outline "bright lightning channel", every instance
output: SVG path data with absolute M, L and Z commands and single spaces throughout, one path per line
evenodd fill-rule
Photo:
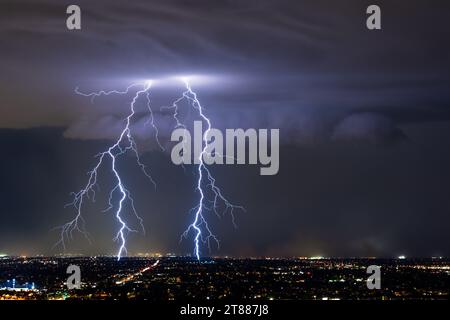
M 138 214 L 135 208 L 133 199 L 130 192 L 125 186 L 116 164 L 119 156 L 123 155 L 129 151 L 134 153 L 138 165 L 146 176 L 156 188 L 155 182 L 140 159 L 135 140 L 130 129 L 132 119 L 135 114 L 135 105 L 139 97 L 145 94 L 150 117 L 147 123 L 151 123 L 155 131 L 155 138 L 159 146 L 163 149 L 158 138 L 158 131 L 154 121 L 153 112 L 150 103 L 150 93 L 151 83 L 150 81 L 143 85 L 143 89 L 137 90 L 130 104 L 130 112 L 126 118 L 124 127 L 114 144 L 110 146 L 107 150 L 98 154 L 98 161 L 94 168 L 88 173 L 89 177 L 88 181 L 84 188 L 76 193 L 72 193 L 75 199 L 68 205 L 73 205 L 77 211 L 77 213 L 74 219 L 61 226 L 60 240 L 55 245 L 62 245 L 65 250 L 66 239 L 72 239 L 74 231 L 80 231 L 90 242 L 90 239 L 85 227 L 85 221 L 82 215 L 83 200 L 91 198 L 95 202 L 95 192 L 94 188 L 97 184 L 98 171 L 103 164 L 110 159 L 111 171 L 116 181 L 116 185 L 111 190 L 109 196 L 109 206 L 105 211 L 113 209 L 112 199 L 114 194 L 118 192 L 120 197 L 115 213 L 115 217 L 120 226 L 114 238 L 120 245 L 116 255 L 119 261 L 122 256 L 127 254 L 126 243 L 126 234 L 130 232 L 138 232 L 128 226 L 122 214 L 124 203 L 128 199 L 132 211 L 139 222 L 143 232 L 145 232 L 142 218 Z M 91 98 L 91 101 L 98 97 L 105 95 L 117 94 L 124 95 L 129 94 L 131 89 L 142 85 L 136 84 L 132 84 L 123 91 L 114 90 L 110 91 L 102 91 L 90 93 L 82 93 L 76 87 L 75 92 L 80 95 Z
M 203 135 L 202 144 L 202 150 L 199 155 L 199 164 L 197 168 L 198 174 L 196 189 L 199 194 L 198 204 L 189 211 L 195 211 L 193 222 L 187 228 L 181 236 L 186 239 L 192 230 L 194 234 L 194 254 L 199 261 L 200 259 L 200 242 L 206 244 L 210 250 L 210 241 L 213 240 L 219 248 L 220 244 L 219 240 L 211 230 L 205 216 L 205 210 L 213 211 L 216 215 L 221 217 L 217 210 L 219 200 L 225 205 L 224 215 L 228 210 L 232 218 L 233 225 L 236 227 L 234 213 L 234 209 L 246 210 L 241 206 L 237 206 L 229 202 L 223 195 L 221 190 L 216 184 L 216 180 L 204 162 L 204 156 L 208 154 L 207 150 L 208 142 L 208 135 L 212 127 L 210 119 L 205 114 L 196 93 L 192 89 L 187 79 L 183 78 L 186 89 L 182 96 L 171 105 L 174 110 L 174 118 L 177 122 L 177 126 L 186 127 L 179 121 L 178 114 L 178 104 L 184 97 L 192 107 L 197 110 L 200 117 L 207 125 L 207 128 Z M 207 199 L 206 192 L 206 188 L 214 194 L 213 199 Z M 204 203 L 210 203 L 211 207 Z
M 132 211 L 139 222 L 143 232 L 145 232 L 142 219 L 138 214 L 135 208 L 133 199 L 130 192 L 125 186 L 116 165 L 117 158 L 129 151 L 134 153 L 138 165 L 146 176 L 156 188 L 155 182 L 140 159 L 136 144 L 131 132 L 131 121 L 135 113 L 135 104 L 141 95 L 146 94 L 148 111 L 150 116 L 146 124 L 150 123 L 154 129 L 156 142 L 163 151 L 165 151 L 159 140 L 157 127 L 154 121 L 154 115 L 150 102 L 150 90 L 152 84 L 150 80 L 144 84 L 132 84 L 123 91 L 116 90 L 87 93 L 80 92 L 76 87 L 75 92 L 79 95 L 91 98 L 92 103 L 96 98 L 113 94 L 124 95 L 130 94 L 131 89 L 140 86 L 144 88 L 136 92 L 130 104 L 130 112 L 126 118 L 125 125 L 116 141 L 105 151 L 98 154 L 98 161 L 94 168 L 88 173 L 89 177 L 86 186 L 78 192 L 73 194 L 74 200 L 68 205 L 73 205 L 77 211 L 75 218 L 61 226 L 60 240 L 54 246 L 61 245 L 65 250 L 66 244 L 66 239 L 72 239 L 74 231 L 81 232 L 89 242 L 90 238 L 85 226 L 85 221 L 82 215 L 82 208 L 85 198 L 95 200 L 95 192 L 94 188 L 97 184 L 98 171 L 107 158 L 111 161 L 111 171 L 116 181 L 116 185 L 110 191 L 107 211 L 113 209 L 113 196 L 118 190 L 121 196 L 115 213 L 115 217 L 120 226 L 114 238 L 120 245 L 116 255 L 118 260 L 127 253 L 126 244 L 126 232 L 138 232 L 129 227 L 124 219 L 122 214 L 124 202 L 128 200 Z M 225 207 L 221 215 L 229 212 L 232 218 L 232 223 L 236 228 L 234 213 L 235 209 L 245 210 L 242 206 L 234 205 L 226 199 L 220 188 L 216 184 L 216 180 L 204 162 L 205 155 L 207 155 L 208 135 L 212 128 L 211 121 L 205 114 L 197 95 L 190 86 L 188 79 L 182 78 L 186 88 L 181 97 L 174 101 L 169 108 L 174 110 L 172 115 L 176 123 L 176 128 L 180 127 L 187 128 L 179 119 L 179 104 L 184 99 L 197 111 L 200 118 L 207 124 L 207 128 L 203 135 L 202 142 L 202 148 L 198 159 L 196 191 L 199 195 L 198 204 L 188 212 L 195 212 L 193 221 L 182 234 L 181 238 L 187 238 L 190 233 L 194 232 L 194 256 L 200 261 L 200 246 L 203 242 L 211 250 L 210 242 L 214 241 L 219 248 L 220 244 L 219 240 L 212 232 L 205 215 L 206 211 L 212 211 L 219 217 L 218 207 L 220 201 Z M 210 200 L 206 194 L 211 191 L 214 196 Z

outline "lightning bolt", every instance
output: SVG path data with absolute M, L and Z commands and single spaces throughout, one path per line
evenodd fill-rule
M 200 247 L 201 243 L 205 243 L 210 250 L 211 248 L 210 244 L 213 240 L 219 249 L 220 243 L 216 235 L 212 232 L 205 215 L 205 211 L 213 211 L 219 217 L 221 217 L 218 210 L 220 200 L 225 206 L 222 216 L 228 211 L 232 218 L 233 225 L 236 227 L 234 212 L 235 209 L 245 210 L 242 206 L 238 206 L 231 203 L 223 194 L 221 190 L 216 184 L 216 180 L 204 162 L 204 156 L 208 154 L 207 150 L 208 142 L 208 135 L 212 127 L 210 119 L 205 115 L 204 110 L 196 94 L 192 89 L 187 79 L 183 79 L 186 89 L 183 93 L 182 97 L 178 98 L 172 105 L 174 112 L 173 116 L 176 121 L 178 127 L 186 127 L 180 121 L 178 117 L 178 104 L 182 99 L 186 99 L 191 106 L 197 111 L 199 116 L 207 126 L 202 139 L 202 149 L 199 155 L 199 163 L 197 167 L 197 177 L 196 190 L 199 195 L 198 204 L 189 211 L 194 213 L 194 220 L 183 233 L 181 238 L 187 238 L 190 233 L 194 232 L 194 256 L 200 261 Z M 207 199 L 207 189 L 214 195 L 212 199 Z M 209 202 L 210 206 L 207 205 Z
M 134 205 L 134 201 L 129 190 L 126 187 L 117 168 L 117 162 L 118 158 L 128 152 L 133 152 L 135 156 L 136 162 L 144 174 L 156 188 L 155 182 L 140 159 L 136 143 L 130 128 L 132 119 L 135 115 L 135 105 L 141 95 L 145 95 L 147 100 L 147 105 L 150 115 L 150 119 L 146 122 L 151 124 L 155 131 L 155 137 L 157 142 L 161 149 L 163 149 L 158 138 L 158 131 L 154 121 L 153 112 L 150 103 L 150 94 L 151 82 L 147 82 L 143 87 L 143 89 L 137 90 L 130 104 L 130 112 L 125 120 L 125 125 L 116 141 L 105 151 L 100 153 L 96 156 L 98 159 L 96 166 L 88 173 L 89 178 L 85 187 L 76 193 L 72 193 L 74 200 L 69 204 L 75 207 L 77 214 L 73 219 L 60 227 L 60 240 L 54 245 L 62 245 L 65 250 L 66 244 L 66 239 L 73 239 L 73 232 L 77 231 L 83 234 L 90 243 L 90 238 L 85 226 L 85 221 L 82 215 L 82 208 L 85 200 L 91 198 L 95 202 L 95 190 L 94 188 L 97 184 L 98 171 L 102 165 L 109 161 L 112 175 L 115 179 L 116 183 L 110 192 L 108 201 L 109 207 L 103 211 L 114 209 L 113 200 L 114 194 L 118 193 L 120 197 L 115 213 L 115 217 L 120 227 L 113 239 L 120 244 L 116 255 L 118 260 L 125 254 L 127 254 L 126 243 L 126 234 L 130 232 L 138 232 L 128 226 L 122 214 L 123 208 L 125 201 L 129 202 L 131 210 L 139 222 L 142 230 L 145 234 L 145 231 L 142 218 L 138 214 Z M 127 95 L 134 87 L 142 85 L 136 84 L 132 84 L 123 91 L 114 90 L 110 91 L 102 91 L 90 93 L 82 93 L 76 87 L 75 92 L 81 96 L 90 97 L 92 102 L 98 97 L 114 94 Z
M 140 224 L 142 231 L 145 232 L 142 218 L 138 214 L 134 205 L 134 200 L 125 185 L 116 164 L 119 157 L 129 152 L 134 153 L 137 164 L 156 189 L 155 182 L 140 159 L 136 143 L 131 131 L 131 122 L 136 113 L 135 105 L 141 95 L 145 95 L 149 114 L 149 118 L 146 123 L 151 125 L 155 133 L 155 139 L 161 150 L 165 151 L 159 140 L 159 132 L 154 120 L 154 115 L 151 105 L 150 95 L 151 81 L 145 84 L 132 84 L 122 91 L 116 90 L 84 93 L 75 88 L 76 94 L 90 98 L 92 103 L 96 98 L 113 94 L 122 95 L 128 95 L 133 88 L 144 86 L 136 92 L 130 104 L 130 112 L 125 120 L 125 125 L 117 139 L 107 150 L 100 153 L 96 156 L 98 160 L 95 166 L 88 174 L 89 178 L 85 186 L 79 191 L 73 194 L 73 201 L 67 205 L 76 208 L 76 215 L 72 220 L 59 227 L 60 231 L 60 239 L 54 246 L 60 245 L 65 249 L 67 239 L 72 239 L 74 230 L 80 232 L 90 243 L 90 238 L 85 226 L 85 221 L 82 214 L 82 207 L 87 198 L 95 201 L 95 189 L 97 185 L 98 171 L 108 160 L 112 175 L 115 179 L 116 183 L 109 193 L 108 206 L 104 211 L 114 210 L 113 198 L 117 192 L 120 196 L 115 213 L 115 218 L 120 226 L 113 240 L 119 242 L 117 254 L 117 260 L 127 254 L 126 243 L 126 233 L 138 231 L 128 226 L 123 216 L 123 205 L 127 200 L 132 212 Z M 219 218 L 228 212 L 231 216 L 233 224 L 236 228 L 234 209 L 246 210 L 241 206 L 232 204 L 223 194 L 211 172 L 204 162 L 204 156 L 208 154 L 207 148 L 208 144 L 208 135 L 212 128 L 211 120 L 205 115 L 204 110 L 196 94 L 192 89 L 187 79 L 183 79 L 185 90 L 181 96 L 173 102 L 171 106 L 162 108 L 173 109 L 173 117 L 176 123 L 175 128 L 181 127 L 187 129 L 180 119 L 179 104 L 184 100 L 196 111 L 201 119 L 208 126 L 202 137 L 202 149 L 198 158 L 196 191 L 199 195 L 198 203 L 188 213 L 194 212 L 194 220 L 181 235 L 181 239 L 186 238 L 192 233 L 194 234 L 194 256 L 200 261 L 200 247 L 203 242 L 211 250 L 211 241 L 215 242 L 219 249 L 220 245 L 219 240 L 212 231 L 206 219 L 206 212 L 214 212 Z M 221 204 L 225 207 L 221 214 L 217 211 Z

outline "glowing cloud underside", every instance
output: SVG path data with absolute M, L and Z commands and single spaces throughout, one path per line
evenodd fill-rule
M 133 199 L 130 192 L 125 185 L 117 166 L 117 161 L 125 154 L 131 151 L 134 155 L 136 163 L 141 169 L 143 173 L 156 188 L 156 184 L 145 165 L 141 162 L 135 141 L 130 128 L 132 119 L 135 115 L 135 104 L 141 96 L 145 96 L 149 114 L 148 122 L 154 130 L 157 143 L 163 151 L 164 149 L 159 140 L 157 126 L 154 121 L 153 111 L 150 102 L 150 90 L 152 83 L 148 80 L 144 85 L 132 84 L 123 91 L 114 90 L 89 93 L 81 93 L 78 88 L 74 91 L 80 95 L 91 98 L 91 102 L 98 97 L 115 94 L 122 95 L 128 95 L 134 88 L 143 87 L 136 91 L 130 104 L 130 111 L 125 120 L 124 127 L 116 141 L 106 150 L 97 155 L 98 160 L 95 166 L 88 174 L 89 178 L 86 185 L 79 191 L 73 194 L 74 198 L 70 205 L 76 209 L 76 214 L 73 219 L 60 227 L 60 239 L 54 246 L 61 245 L 65 251 L 67 239 L 73 239 L 73 232 L 77 231 L 83 234 L 90 243 L 90 238 L 85 226 L 85 221 L 82 215 L 83 204 L 88 199 L 95 200 L 95 190 L 99 169 L 103 166 L 109 166 L 112 175 L 116 182 L 112 187 L 110 191 L 107 211 L 115 208 L 115 217 L 119 227 L 113 240 L 120 244 L 116 255 L 118 260 L 127 253 L 126 240 L 127 232 L 138 232 L 129 226 L 123 215 L 124 205 L 127 201 L 143 232 L 145 232 L 142 218 L 138 214 L 135 208 Z M 219 246 L 219 240 L 212 232 L 207 222 L 205 212 L 210 211 L 220 216 L 218 209 L 220 200 L 225 207 L 223 213 L 230 212 L 234 226 L 235 224 L 233 210 L 237 208 L 244 210 L 241 206 L 236 206 L 232 204 L 224 197 L 213 176 L 203 161 L 204 156 L 207 152 L 207 135 L 211 128 L 211 121 L 204 113 L 196 93 L 192 90 L 187 78 L 182 78 L 186 88 L 181 97 L 174 101 L 170 108 L 174 110 L 173 117 L 176 122 L 176 127 L 187 127 L 179 120 L 178 104 L 184 100 L 197 111 L 198 115 L 208 126 L 203 136 L 202 150 L 199 156 L 199 164 L 197 168 L 198 177 L 195 189 L 199 195 L 198 204 L 189 211 L 194 213 L 194 219 L 182 235 L 182 238 L 187 238 L 192 231 L 194 235 L 194 253 L 197 259 L 200 260 L 200 243 L 206 244 L 210 250 L 211 239 Z M 119 194 L 119 201 L 114 205 L 113 200 L 115 194 Z M 213 195 L 213 199 L 207 199 L 207 191 Z

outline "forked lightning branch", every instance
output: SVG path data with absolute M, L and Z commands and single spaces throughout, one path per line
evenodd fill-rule
M 210 118 L 206 115 L 196 93 L 192 89 L 188 78 L 181 78 L 185 88 L 180 97 L 173 102 L 170 107 L 175 124 L 170 140 L 177 142 L 171 151 L 171 159 L 176 165 L 194 164 L 196 168 L 196 182 L 193 187 L 198 197 L 197 204 L 189 212 L 192 216 L 192 221 L 182 235 L 182 239 L 193 236 L 193 253 L 199 261 L 205 247 L 210 251 L 212 242 L 219 248 L 219 241 L 208 222 L 208 215 L 212 213 L 218 216 L 229 214 L 234 225 L 235 221 L 235 209 L 244 210 L 242 206 L 230 202 L 216 182 L 215 178 L 208 166 L 212 164 L 245 164 L 248 157 L 248 164 L 261 164 L 260 175 L 277 175 L 279 168 L 279 129 L 270 129 L 270 145 L 268 129 L 225 129 L 225 148 L 223 134 L 219 129 L 213 128 Z M 81 232 L 89 242 L 90 238 L 83 214 L 84 206 L 88 200 L 94 201 L 100 168 L 106 167 L 115 182 L 111 185 L 105 211 L 113 211 L 118 228 L 113 239 L 117 244 L 117 260 L 127 254 L 127 234 L 139 231 L 129 226 L 133 224 L 126 219 L 125 210 L 131 210 L 132 216 L 138 223 L 142 232 L 145 232 L 143 221 L 136 210 L 130 188 L 124 181 L 117 162 L 125 160 L 124 154 L 130 153 L 134 156 L 136 164 L 156 189 L 156 182 L 153 178 L 150 171 L 141 160 L 136 141 L 131 128 L 132 123 L 136 115 L 136 105 L 142 98 L 148 110 L 148 121 L 151 125 L 157 145 L 164 151 L 159 139 L 159 132 L 151 102 L 151 93 L 152 81 L 146 81 L 141 84 L 132 84 L 123 91 L 117 90 L 84 93 L 77 88 L 75 92 L 92 100 L 109 95 L 133 95 L 129 107 L 129 111 L 120 134 L 108 148 L 98 154 L 96 164 L 88 174 L 88 181 L 80 191 L 73 193 L 73 200 L 70 204 L 77 210 L 74 218 L 60 227 L 60 239 L 56 244 L 66 248 L 67 241 L 73 238 L 74 232 Z M 193 122 L 194 134 L 189 133 L 187 124 L 180 120 L 180 106 L 182 102 L 188 105 L 197 115 L 199 120 Z

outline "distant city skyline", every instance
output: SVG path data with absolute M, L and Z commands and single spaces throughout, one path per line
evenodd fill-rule
M 387 259 L 400 260 L 423 259 L 427 259 L 440 260 L 450 258 L 445 256 L 408 256 L 404 255 L 390 256 L 316 256 L 318 255 L 307 256 L 303 255 L 279 256 L 274 255 L 270 256 L 259 255 L 246 256 L 220 255 L 216 254 L 217 255 L 206 255 L 201 258 L 201 260 L 216 259 L 283 259 L 318 260 L 347 259 Z M 12 254 L 0 253 L 0 259 L 5 258 L 15 258 L 19 257 L 26 258 L 37 258 L 41 257 L 50 258 L 65 258 L 63 257 L 71 258 L 76 257 L 91 258 L 100 257 L 117 258 L 117 254 L 107 254 L 87 255 L 79 253 L 69 253 L 62 253 L 50 255 L 40 254 L 38 253 L 30 255 L 22 254 Z M 147 253 L 131 253 L 122 258 L 149 258 L 168 257 L 195 258 L 195 254 L 178 254 L 167 252 L 168 253 L 156 252 L 151 252 Z

